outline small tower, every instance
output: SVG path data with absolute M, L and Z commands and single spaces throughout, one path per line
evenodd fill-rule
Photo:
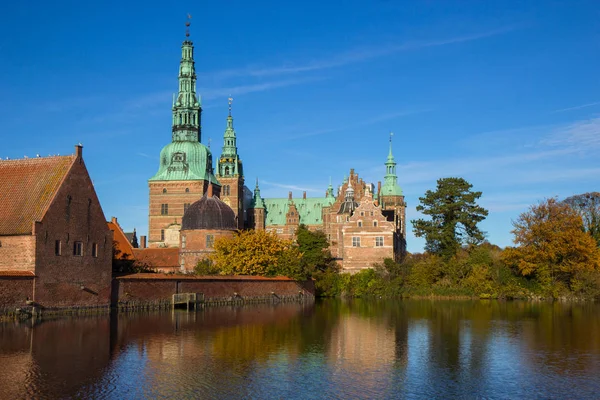
M 249 222 L 249 227 L 258 230 L 265 230 L 265 207 L 263 199 L 261 198 L 259 186 L 257 177 L 253 198 L 249 212 L 250 221 Z
M 224 136 L 224 142 L 221 155 L 218 162 L 217 177 L 222 186 L 221 191 L 221 199 L 233 209 L 238 221 L 238 229 L 244 229 L 244 215 L 243 192 L 244 185 L 243 166 L 237 151 L 237 144 L 236 133 L 233 126 L 232 109 L 232 103 L 233 99 L 229 96 L 228 103 L 228 114 Z
M 389 153 L 385 164 L 386 168 L 386 174 L 384 178 L 384 183 L 381 188 L 378 197 L 384 214 L 389 221 L 394 221 L 396 233 L 395 248 L 395 254 L 400 258 L 405 251 L 406 245 L 406 226 L 405 211 L 406 207 L 405 200 L 401 187 L 397 184 L 396 163 L 392 151 L 392 139 L 393 133 L 390 133 L 389 144 Z

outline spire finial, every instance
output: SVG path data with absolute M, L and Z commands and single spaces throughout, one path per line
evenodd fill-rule
M 231 95 L 230 95 L 228 99 L 228 103 L 229 117 L 231 117 L 232 113 L 232 105 L 233 99 Z
M 259 180 L 257 176 L 256 181 L 256 188 L 260 187 L 259 186 Z
M 210 149 L 211 143 L 211 139 L 209 136 L 208 141 L 208 147 L 207 145 L 208 149 Z
M 189 37 L 190 35 L 189 28 L 191 24 L 191 20 L 192 18 L 191 14 L 188 13 L 187 15 L 187 19 L 185 24 L 186 28 L 186 37 Z

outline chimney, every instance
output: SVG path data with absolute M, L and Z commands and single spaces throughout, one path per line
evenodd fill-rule
M 211 181 L 210 183 L 209 181 L 206 194 L 208 199 L 213 197 L 213 189 Z
M 146 237 L 147 236 L 144 235 L 140 236 L 140 248 L 144 249 L 145 247 L 146 249 Z
M 304 191 L 303 194 L 303 199 L 306 199 L 306 191 Z
M 117 219 L 118 218 L 113 216 L 111 219 L 111 222 L 114 224 L 118 224 Z
M 289 191 L 288 198 L 290 200 L 292 200 L 292 191 Z
M 77 143 L 79 144 L 75 145 L 75 153 L 77 157 L 78 158 L 82 158 L 82 153 L 83 145 L 81 143 Z
M 381 181 L 378 181 L 377 190 L 377 194 L 379 197 L 381 190 Z
M 351 179 L 354 175 L 354 169 L 353 167 L 350 171 L 350 177 Z

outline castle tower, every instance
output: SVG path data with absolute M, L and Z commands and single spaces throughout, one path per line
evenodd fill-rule
M 210 181 L 213 182 L 215 194 L 219 194 L 221 187 L 213 174 L 212 155 L 209 149 L 201 143 L 201 98 L 196 92 L 196 78 L 193 42 L 189 40 L 189 31 L 186 31 L 186 38 L 181 45 L 182 53 L 179 67 L 178 82 L 178 94 L 173 98 L 172 115 L 172 141 L 163 148 L 160 154 L 160 163 L 158 172 L 149 179 L 149 247 L 179 247 L 179 232 L 183 215 L 189 205 L 201 198 L 206 191 Z M 189 20 L 185 25 L 189 27 Z
M 233 121 L 231 109 L 233 99 L 229 97 L 229 112 L 226 127 L 224 134 L 224 142 L 221 155 L 218 162 L 217 176 L 222 186 L 221 195 L 221 199 L 234 210 L 238 223 L 238 229 L 242 229 L 245 227 L 244 214 L 244 204 L 243 191 L 244 185 L 243 166 L 237 151 L 236 133 L 233 126 Z
M 385 164 L 386 168 L 386 174 L 384 178 L 384 182 L 378 194 L 378 198 L 388 220 L 393 221 L 395 225 L 396 235 L 396 239 L 395 254 L 399 257 L 405 252 L 406 242 L 406 222 L 405 215 L 406 205 L 401 187 L 397 184 L 396 163 L 392 151 L 392 133 L 390 133 L 389 146 L 389 153 Z
M 248 225 L 250 228 L 258 230 L 265 230 L 265 207 L 263 199 L 261 198 L 260 191 L 257 178 L 253 198 L 249 212 L 249 217 L 250 219 Z

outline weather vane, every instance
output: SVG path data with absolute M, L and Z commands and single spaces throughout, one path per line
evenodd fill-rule
M 390 139 L 389 137 L 390 144 L 392 141 L 392 136 L 394 135 L 393 132 L 390 131 Z
M 211 139 L 209 136 L 208 141 L 208 149 L 210 149 L 211 145 Z
M 229 116 L 231 116 L 232 106 L 233 99 L 230 94 L 228 101 L 228 106 L 229 112 Z
M 187 16 L 187 20 L 185 24 L 186 28 L 186 37 L 189 37 L 190 35 L 189 28 L 191 24 L 190 19 L 191 21 L 192 17 L 188 12 Z

